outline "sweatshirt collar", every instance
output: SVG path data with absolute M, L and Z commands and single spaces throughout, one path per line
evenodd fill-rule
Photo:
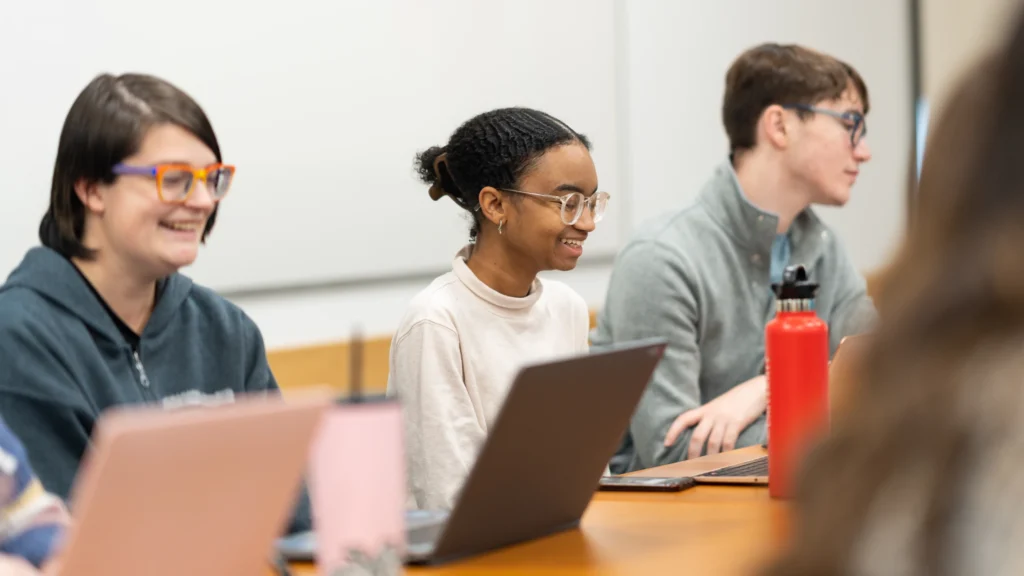
M 453 271 L 456 276 L 469 290 L 482 299 L 495 306 L 508 310 L 521 310 L 529 308 L 541 298 L 543 290 L 543 285 L 539 278 L 534 279 L 529 292 L 525 297 L 514 297 L 503 294 L 488 286 L 476 276 L 466 263 L 472 250 L 472 245 L 468 245 L 457 253 L 453 261 Z
M 699 200 L 711 217 L 743 248 L 766 258 L 770 255 L 771 248 L 777 234 L 778 215 L 761 209 L 750 202 L 743 193 L 731 161 L 727 158 L 715 171 L 712 177 L 703 187 Z M 788 232 L 792 253 L 791 262 L 809 265 L 823 253 L 825 243 L 830 240 L 827 228 L 809 207 L 796 216 Z

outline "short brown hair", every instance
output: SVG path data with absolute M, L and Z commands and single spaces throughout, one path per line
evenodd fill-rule
M 730 143 L 730 152 L 751 149 L 756 145 L 756 125 L 763 111 L 772 104 L 787 105 L 793 104 L 811 105 L 822 100 L 840 98 L 852 84 L 859 94 L 866 114 L 869 108 L 868 93 L 864 80 L 852 66 L 825 54 L 797 45 L 785 45 L 766 43 L 747 50 L 734 61 L 727 73 L 722 115 L 724 124 Z M 798 111 L 802 116 L 808 112 Z
M 118 76 L 103 74 L 93 79 L 78 96 L 67 115 L 60 137 L 51 188 L 50 204 L 40 224 L 39 233 L 41 243 L 68 258 L 92 259 L 95 254 L 82 243 L 86 210 L 74 190 L 76 182 L 83 179 L 93 182 L 111 183 L 116 179 L 112 167 L 138 151 L 149 128 L 162 123 L 174 124 L 190 132 L 212 150 L 218 162 L 222 161 L 220 148 L 212 126 L 202 109 L 188 94 L 166 81 L 149 75 L 129 74 Z M 203 241 L 212 229 L 218 212 L 216 207 L 208 220 L 202 236 Z

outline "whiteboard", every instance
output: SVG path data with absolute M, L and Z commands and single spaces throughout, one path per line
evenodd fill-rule
M 379 0 L 365 1 L 297 0 L 269 5 L 218 0 L 178 0 L 171 5 L 133 0 L 36 0 L 6 5 L 0 23 L 0 73 L 8 85 L 0 93 L 0 176 L 6 191 L 4 227 L 0 227 L 0 270 L 6 274 L 37 241 L 37 224 L 47 205 L 53 161 L 64 116 L 80 90 L 98 73 L 144 72 L 163 77 L 190 93 L 206 111 L 218 135 L 225 161 L 239 167 L 233 187 L 221 207 L 216 227 L 189 275 L 218 290 L 247 290 L 446 271 L 455 252 L 468 238 L 469 218 L 450 201 L 432 202 L 412 171 L 415 152 L 444 143 L 459 123 L 482 111 L 513 104 L 540 108 L 591 137 L 601 187 L 613 193 L 608 216 L 588 242 L 584 258 L 613 253 L 619 244 L 617 202 L 619 154 L 617 135 L 614 0 L 518 0 L 506 2 L 471 0 Z

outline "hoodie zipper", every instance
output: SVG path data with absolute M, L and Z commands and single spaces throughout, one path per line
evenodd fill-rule
M 132 353 L 135 367 L 139 375 L 141 385 L 145 388 L 150 388 L 150 382 L 143 365 L 138 350 L 133 350 Z

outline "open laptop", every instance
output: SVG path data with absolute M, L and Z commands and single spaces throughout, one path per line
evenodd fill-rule
M 666 347 L 662 338 L 620 344 L 565 359 L 525 367 L 518 373 L 451 513 L 410 512 L 407 518 L 406 562 L 418 564 L 444 562 L 577 527 L 622 436 L 646 386 Z M 290 560 L 314 560 L 316 544 L 313 533 L 280 540 L 278 550 Z
M 101 574 L 107 576 L 220 576 L 228 574 L 267 574 L 276 540 L 291 519 L 307 460 L 310 442 L 332 396 L 318 393 L 291 397 L 286 402 L 275 396 L 245 397 L 231 405 L 169 412 L 155 406 L 120 408 L 104 413 L 95 426 L 90 447 L 84 458 L 72 492 L 71 504 L 74 520 L 58 556 L 58 575 Z
M 834 422 L 846 415 L 846 409 L 856 388 L 856 383 L 859 379 L 858 371 L 870 339 L 867 334 L 846 337 L 842 339 L 829 366 L 829 383 L 830 417 Z M 698 483 L 711 484 L 768 485 L 768 456 L 754 456 L 751 459 L 712 470 L 694 477 Z M 768 448 L 766 443 L 763 448 Z

